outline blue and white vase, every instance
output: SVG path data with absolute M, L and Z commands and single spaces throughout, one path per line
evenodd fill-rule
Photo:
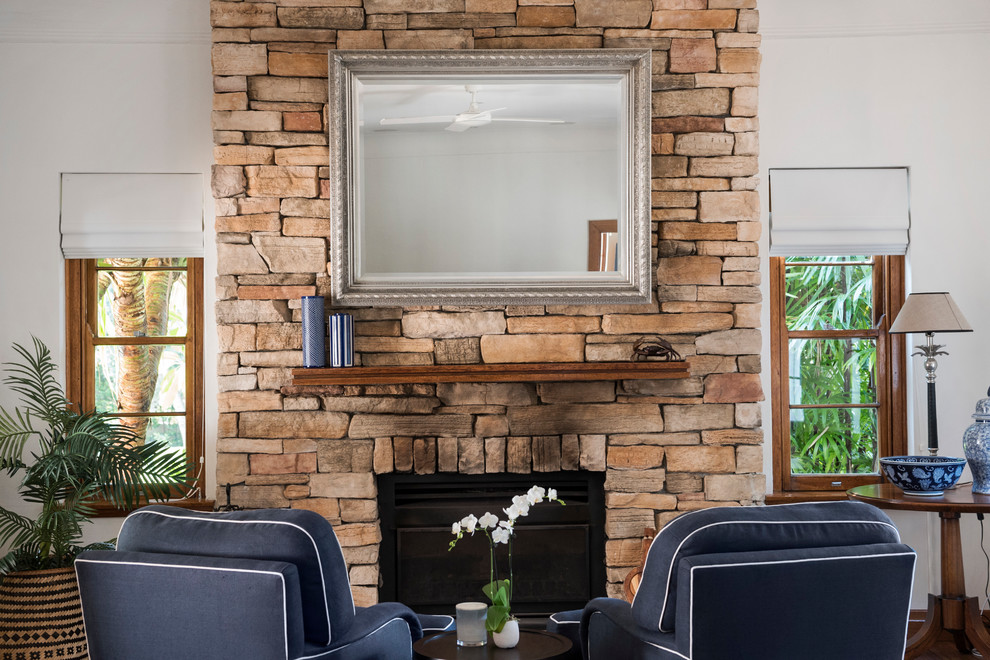
M 307 368 L 320 368 L 325 366 L 326 361 L 325 338 L 326 334 L 324 298 L 320 296 L 305 296 L 301 298 L 303 366 Z
M 343 313 L 330 314 L 330 367 L 352 367 L 354 362 L 354 324 L 352 315 Z
M 988 397 L 978 401 L 973 417 L 976 421 L 965 430 L 963 437 L 963 448 L 973 476 L 972 492 L 983 494 L 990 494 L 990 390 L 988 390 Z

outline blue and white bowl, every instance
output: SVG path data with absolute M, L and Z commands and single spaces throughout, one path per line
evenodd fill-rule
M 925 496 L 935 496 L 942 495 L 944 490 L 952 488 L 960 477 L 967 460 L 963 458 L 935 456 L 895 456 L 880 459 L 881 468 L 888 479 L 907 494 Z

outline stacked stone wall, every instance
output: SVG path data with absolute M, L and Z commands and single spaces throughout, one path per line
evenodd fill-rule
M 388 472 L 535 473 L 562 470 L 592 470 L 606 472 L 606 556 L 610 595 L 618 595 L 624 575 L 639 559 L 641 532 L 694 508 L 761 502 L 763 495 L 760 366 L 757 158 L 758 14 L 753 0 L 279 0 L 275 2 L 211 2 L 213 39 L 216 230 L 218 247 L 219 421 L 217 483 L 236 483 L 231 500 L 244 507 L 294 507 L 315 510 L 333 522 L 349 563 L 355 596 L 360 604 L 377 602 L 379 526 L 375 475 Z M 341 310 L 355 314 L 358 360 L 364 365 L 628 360 L 634 343 L 643 334 L 663 334 L 690 363 L 690 379 L 602 382 L 296 387 L 289 372 L 302 364 L 299 297 L 330 294 L 327 265 L 330 224 L 327 112 L 327 53 L 333 49 L 624 48 L 653 49 L 652 210 L 656 301 L 651 305 L 361 308 Z

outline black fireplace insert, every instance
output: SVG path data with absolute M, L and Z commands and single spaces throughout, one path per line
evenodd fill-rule
M 472 513 L 479 518 L 488 511 L 504 521 L 513 496 L 524 494 L 532 485 L 555 488 L 566 506 L 546 501 L 531 508 L 528 515 L 517 520 L 513 547 L 513 614 L 524 619 L 541 619 L 556 611 L 579 608 L 592 598 L 605 595 L 604 532 L 604 474 L 591 472 L 478 475 L 435 475 L 388 474 L 378 476 L 379 502 L 382 524 L 380 601 L 399 601 L 421 613 L 452 613 L 454 603 L 466 601 L 487 601 L 482 592 L 491 572 L 488 539 L 480 532 L 464 537 L 452 551 L 448 551 L 453 523 Z M 507 545 L 500 544 L 497 552 L 498 578 L 507 578 Z

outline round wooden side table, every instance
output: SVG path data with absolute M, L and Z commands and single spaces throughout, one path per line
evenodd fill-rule
M 456 643 L 456 631 L 449 631 L 425 637 L 414 643 L 413 647 L 415 660 L 553 660 L 565 657 L 572 648 L 571 640 L 561 635 L 544 631 L 522 629 L 520 633 L 519 643 L 514 649 L 499 649 L 491 640 L 490 635 L 488 644 L 481 647 L 459 647 Z
M 915 658 L 933 644 L 944 629 L 951 633 L 960 652 L 967 653 L 975 649 L 985 658 L 990 658 L 990 637 L 982 621 L 978 597 L 966 597 L 959 515 L 963 513 L 990 513 L 990 495 L 975 494 L 968 485 L 947 490 L 940 496 L 924 496 L 908 495 L 890 483 L 858 486 L 846 492 L 850 498 L 866 502 L 883 509 L 937 512 L 940 518 L 941 560 L 941 595 L 929 594 L 927 615 L 922 628 L 908 640 L 905 658 Z

